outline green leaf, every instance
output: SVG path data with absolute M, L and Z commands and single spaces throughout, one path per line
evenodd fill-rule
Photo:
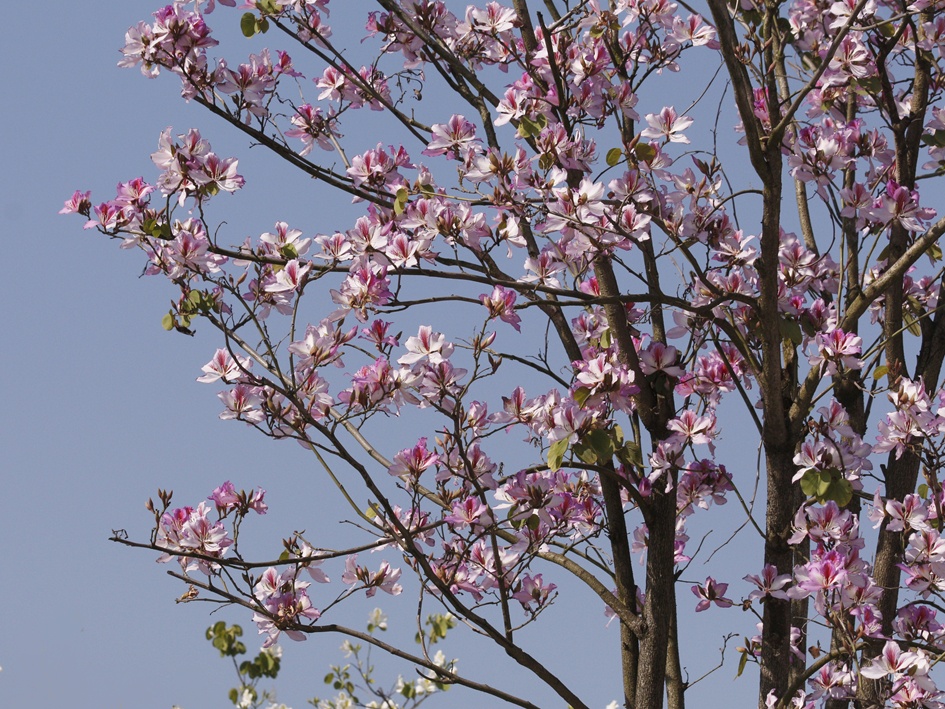
M 605 158 L 607 166 L 614 167 L 621 161 L 623 157 L 623 151 L 619 148 L 611 148 L 606 154 Z
M 597 452 L 589 442 L 582 441 L 572 446 L 572 453 L 581 461 L 589 465 L 596 465 L 599 461 Z
M 882 35 L 888 38 L 892 37 L 895 32 L 895 29 L 892 25 L 892 23 L 884 23 L 879 23 L 877 28 Z
M 164 330 L 169 331 L 173 330 L 175 326 L 175 319 L 173 313 L 169 312 L 163 316 L 161 323 Z
M 945 130 L 936 130 L 929 134 L 927 134 L 922 136 L 922 142 L 927 145 L 938 147 L 945 147 Z
M 744 10 L 741 14 L 742 21 L 751 26 L 757 26 L 761 24 L 762 19 L 762 15 L 760 11 L 752 9 L 753 10 Z
M 853 496 L 853 491 L 852 484 L 843 477 L 840 477 L 832 482 L 828 491 L 827 499 L 832 500 L 842 507 L 848 504 L 851 500 Z
M 863 91 L 857 93 L 862 93 L 865 95 L 870 95 L 874 96 L 880 94 L 882 87 L 881 81 L 878 76 L 876 77 L 865 77 L 857 79 L 856 83 Z
M 564 455 L 569 446 L 568 439 L 564 438 L 551 444 L 548 453 L 548 466 L 553 472 L 560 469 Z
M 624 439 L 622 428 L 618 424 L 614 424 L 612 428 L 615 445 L 619 447 L 623 445 Z
M 600 347 L 603 349 L 607 349 L 611 346 L 612 342 L 612 334 L 610 328 L 606 328 L 601 334 L 599 341 Z
M 821 504 L 831 500 L 842 506 L 848 504 L 852 498 L 853 493 L 852 484 L 842 475 L 841 471 L 835 468 L 831 468 L 823 471 L 811 470 L 804 474 L 800 481 L 802 491 L 807 495 L 814 498 Z
M 736 677 L 740 677 L 744 670 L 747 665 L 749 654 L 748 656 L 748 652 L 743 652 L 739 661 L 737 673 Z
M 829 486 L 829 475 L 826 480 L 822 471 L 814 470 L 806 472 L 800 480 L 801 491 L 806 495 L 820 500 L 827 490 Z
M 577 404 L 582 408 L 590 393 L 590 389 L 586 387 L 580 387 L 575 390 L 572 397 Z
M 924 500 L 928 500 L 929 487 L 927 484 L 923 483 L 918 486 L 917 491 L 918 495 Z
M 256 24 L 257 31 L 264 34 L 269 31 L 270 24 L 267 18 L 262 17 Z
M 808 313 L 803 313 L 800 322 L 804 334 L 810 337 L 814 337 L 817 332 L 817 329 L 814 325 Z
M 919 323 L 917 319 L 911 318 L 904 315 L 904 324 L 908 332 L 913 335 L 917 337 L 921 336 L 921 328 Z
M 655 158 L 657 153 L 654 147 L 647 143 L 638 143 L 634 148 L 634 153 L 639 161 L 648 162 Z
M 628 441 L 616 451 L 617 458 L 625 465 L 638 468 L 643 466 L 642 451 L 640 445 L 633 441 Z
M 610 430 L 598 429 L 587 433 L 580 442 L 572 447 L 572 452 L 583 462 L 590 465 L 597 464 L 604 464 L 612 459 L 616 448 L 613 436 Z
M 795 345 L 800 345 L 803 340 L 803 334 L 800 325 L 796 320 L 785 318 L 780 318 L 780 332 L 783 338 L 789 340 Z
M 609 460 L 613 457 L 615 450 L 615 445 L 612 433 L 609 429 L 596 429 L 589 434 L 585 438 L 590 444 L 598 455 L 598 458 L 603 462 Z
M 545 153 L 540 156 L 539 161 L 539 166 L 541 170 L 546 171 L 551 169 L 555 164 L 556 160 L 555 156 L 549 153 Z
M 243 35 L 248 38 L 252 37 L 257 33 L 256 18 L 254 14 L 250 12 L 247 12 L 242 15 L 240 22 L 240 28 Z
M 943 255 L 943 251 L 941 247 L 935 242 L 933 242 L 926 251 L 926 253 L 930 258 L 933 263 L 935 263 L 942 260 Z
M 875 368 L 872 374 L 873 380 L 877 381 L 888 374 L 888 366 L 884 365 Z
M 456 627 L 456 621 L 452 614 L 435 614 L 428 617 L 427 622 L 431 629 L 431 642 L 435 643 L 445 638 L 449 630 Z
M 395 215 L 399 215 L 404 212 L 409 199 L 409 191 L 403 186 L 397 190 L 393 207 Z
M 525 115 L 519 119 L 518 132 L 521 137 L 526 138 L 538 136 L 547 124 L 547 118 L 543 115 L 539 114 L 534 120 Z

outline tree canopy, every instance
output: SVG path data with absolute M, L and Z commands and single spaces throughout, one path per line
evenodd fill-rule
M 361 211 L 352 221 L 327 209 L 314 224 L 275 223 L 272 231 L 246 238 L 214 215 L 245 184 L 236 158 L 217 155 L 201 131 L 164 131 L 152 156 L 157 178 L 122 181 L 113 200 L 94 202 L 78 190 L 62 209 L 146 259 L 145 273 L 169 279 L 175 298 L 162 323 L 169 332 L 214 331 L 217 347 L 198 380 L 220 388 L 221 416 L 310 451 L 313 470 L 348 503 L 350 545 L 326 549 L 317 519 L 264 560 L 246 558 L 238 544 L 246 517 L 267 512 L 264 489 L 242 491 L 226 480 L 203 501 L 179 507 L 163 489 L 148 505 L 156 524 L 150 540 L 116 540 L 160 552 L 195 596 L 248 608 L 266 647 L 323 633 L 342 635 L 415 664 L 428 684 L 478 691 L 489 702 L 536 708 L 536 700 L 516 691 L 515 673 L 530 675 L 572 708 L 587 707 L 585 686 L 555 673 L 543 658 L 551 645 L 526 632 L 551 605 L 578 598 L 589 629 L 611 617 L 617 628 L 600 642 L 620 657 L 619 704 L 640 709 L 704 704 L 682 665 L 708 648 L 680 643 L 680 625 L 739 606 L 755 617 L 730 615 L 732 630 L 749 635 L 738 649 L 737 673 L 757 666 L 759 707 L 941 707 L 936 665 L 945 654 L 945 547 L 939 470 L 945 450 L 945 320 L 941 308 L 945 131 L 943 58 L 945 17 L 939 1 L 706 1 L 704 8 L 663 0 L 523 0 L 474 6 L 439 0 L 390 0 L 330 6 L 328 0 L 256 0 L 234 12 L 235 0 L 180 0 L 128 30 L 120 65 L 179 77 L 183 96 L 289 164 L 326 200 L 353 202 Z M 419 624 L 426 614 L 490 641 L 504 669 L 489 677 L 471 677 L 431 649 L 435 630 L 408 649 L 335 621 L 337 606 L 377 594 L 415 594 Z M 284 44 L 230 62 L 219 55 L 210 20 Z M 688 533 L 714 514 L 737 520 L 733 539 L 712 553 Z M 331 29 L 370 6 L 359 34 Z M 207 634 L 224 654 L 238 641 L 223 627 Z M 419 702 L 418 685 L 376 701 Z M 744 461 L 756 447 L 761 463 L 755 472 Z

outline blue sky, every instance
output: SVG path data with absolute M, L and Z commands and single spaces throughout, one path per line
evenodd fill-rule
M 248 187 L 235 197 L 220 196 L 216 204 L 236 243 L 282 219 L 312 235 L 341 207 L 316 196 L 310 183 L 246 144 L 241 136 L 197 107 L 180 101 L 176 79 L 151 80 L 116 66 L 125 29 L 155 9 L 153 0 L 79 2 L 57 2 L 31 13 L 42 22 L 8 22 L 1 50 L 8 73 L 1 151 L 0 230 L 9 251 L 0 262 L 6 299 L 1 384 L 7 411 L 1 431 L 3 502 L 0 524 L 2 634 L 0 638 L 0 706 L 141 708 L 224 706 L 233 675 L 202 636 L 205 627 L 220 618 L 243 623 L 252 649 L 256 639 L 247 612 L 228 612 L 211 617 L 207 604 L 174 605 L 184 587 L 164 574 L 152 554 L 125 549 L 106 540 L 116 528 L 143 540 L 150 530 L 144 501 L 160 487 L 175 489 L 177 504 L 195 504 L 226 478 L 240 487 L 265 486 L 272 513 L 251 523 L 262 554 L 270 552 L 291 530 L 312 529 L 321 511 L 335 502 L 314 474 L 312 463 L 297 446 L 272 444 L 239 424 L 219 421 L 215 391 L 193 382 L 218 343 L 205 332 L 194 339 L 164 332 L 159 323 L 173 292 L 159 279 L 139 278 L 143 259 L 81 228 L 81 219 L 55 214 L 75 188 L 93 189 L 93 201 L 111 198 L 116 181 L 157 175 L 149 159 L 161 129 L 199 127 L 220 155 L 237 155 Z M 618 679 L 613 666 L 616 629 L 603 630 L 603 617 L 562 610 L 534 637 L 564 673 L 593 677 L 591 697 L 602 705 L 617 695 Z M 325 691 L 320 681 L 328 664 L 340 661 L 335 638 L 317 645 L 288 643 L 280 699 L 299 709 L 306 698 Z M 466 646 L 461 666 L 509 684 L 511 678 L 475 643 Z M 225 9 L 210 17 L 210 25 L 237 40 L 223 51 L 236 59 L 252 50 L 237 37 L 238 13 Z M 693 677 L 721 643 L 725 622 L 682 631 L 713 638 L 693 663 Z M 732 669 L 719 674 L 717 689 L 732 692 Z M 751 677 L 734 685 L 749 698 L 755 682 Z M 727 625 L 748 630 L 753 626 L 740 616 Z M 447 697 L 440 706 L 471 706 Z M 401 603 L 408 626 L 412 600 Z M 588 622 L 602 626 L 600 632 L 587 633 Z
M 193 381 L 216 345 L 209 339 L 169 335 L 159 325 L 172 292 L 158 279 L 139 278 L 142 259 L 81 228 L 81 219 L 56 215 L 63 200 L 80 187 L 106 200 L 119 179 L 157 176 L 149 158 L 165 125 L 211 127 L 211 118 L 181 101 L 174 79 L 148 81 L 137 72 L 116 68 L 125 29 L 157 8 L 153 0 L 55 4 L 46 7 L 41 21 L 9 32 L 1 50 L 10 72 L 0 152 L 5 166 L 0 193 L 0 230 L 10 249 L 0 263 L 10 301 L 5 309 L 2 390 L 9 409 L 0 432 L 4 501 L 0 524 L 0 558 L 3 563 L 0 706 L 135 708 L 224 706 L 232 677 L 202 634 L 213 621 L 205 604 L 175 605 L 174 600 L 184 589 L 155 564 L 153 554 L 136 552 L 106 541 L 112 529 L 125 528 L 136 538 L 146 538 L 150 526 L 144 502 L 159 486 L 175 489 L 178 504 L 194 504 L 226 478 L 246 487 L 264 481 L 274 504 L 290 502 L 268 528 L 270 545 L 288 529 L 305 527 L 303 506 L 290 504 L 304 486 L 298 478 L 271 482 L 260 471 L 278 465 L 279 456 L 302 457 L 219 421 L 214 393 Z M 237 148 L 222 138 L 229 132 L 216 125 L 220 152 Z M 314 686 L 292 698 L 296 707 L 322 687 Z M 246 232 L 270 226 L 277 216 L 268 214 Z M 222 617 L 241 621 L 253 633 L 245 613 Z M 252 154 L 241 163 L 252 167 Z

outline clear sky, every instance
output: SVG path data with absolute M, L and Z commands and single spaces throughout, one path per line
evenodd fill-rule
M 215 393 L 193 381 L 217 345 L 208 337 L 188 338 L 165 333 L 159 325 L 172 291 L 158 279 L 139 278 L 142 259 L 81 228 L 81 219 L 56 215 L 64 199 L 80 186 L 107 200 L 119 179 L 157 176 L 149 157 L 164 126 L 213 128 L 211 117 L 180 100 L 175 79 L 148 81 L 139 72 L 116 68 L 125 30 L 160 5 L 156 0 L 96 0 L 80 3 L 57 0 L 12 19 L 0 48 L 8 73 L 1 143 L 0 233 L 10 249 L 0 261 L 7 298 L 2 353 L 2 393 L 8 409 L 1 430 L 3 499 L 0 521 L 0 666 L 0 706 L 150 708 L 225 706 L 233 675 L 202 635 L 212 621 L 207 604 L 174 605 L 174 599 L 185 589 L 154 563 L 154 555 L 125 549 L 107 541 L 112 529 L 126 528 L 135 538 L 146 539 L 150 525 L 144 503 L 160 486 L 175 489 L 178 504 L 195 504 L 226 478 L 246 487 L 263 482 L 281 518 L 257 530 L 274 548 L 282 534 L 306 527 L 304 505 L 293 503 L 304 486 L 300 475 L 271 476 L 268 471 L 287 456 L 299 464 L 301 453 L 270 444 L 243 428 L 219 421 Z M 255 156 L 219 123 L 209 133 L 221 152 L 241 152 L 241 164 L 251 169 Z M 285 698 L 297 707 L 321 688 L 319 680 Z M 278 216 L 271 212 L 258 217 L 246 233 L 269 228 Z M 253 222 L 254 193 L 233 218 Z M 222 616 L 243 623 L 258 648 L 247 613 Z M 319 662 L 316 677 L 323 677 L 331 651 Z
M 1 149 L 0 231 L 8 249 L 2 260 L 5 324 L 2 350 L 2 392 L 6 411 L 0 431 L 3 495 L 0 519 L 0 666 L 0 706 L 136 709 L 228 706 L 225 694 L 235 678 L 203 637 L 203 629 L 220 617 L 244 624 L 251 649 L 258 646 L 248 612 L 210 617 L 207 604 L 174 605 L 184 587 L 166 576 L 149 553 L 130 550 L 106 541 L 113 529 L 127 529 L 133 538 L 146 539 L 150 526 L 143 502 L 160 487 L 175 489 L 177 504 L 195 504 L 226 478 L 241 487 L 263 484 L 273 513 L 253 522 L 252 535 L 273 550 L 292 529 L 312 528 L 320 506 L 331 504 L 300 448 L 271 443 L 239 424 L 219 421 L 215 392 L 193 381 L 218 344 L 207 332 L 193 339 L 162 331 L 160 321 L 172 292 L 161 279 L 138 278 L 144 259 L 81 229 L 81 219 L 55 214 L 75 189 L 93 189 L 93 201 L 111 198 L 116 181 L 157 175 L 149 157 L 164 126 L 199 127 L 220 155 L 237 155 L 248 185 L 237 197 L 221 196 L 216 200 L 236 242 L 283 219 L 311 234 L 320 229 L 319 219 L 339 205 L 313 199 L 310 183 L 248 146 L 238 134 L 196 106 L 182 103 L 175 78 L 148 81 L 138 72 L 116 68 L 125 28 L 154 11 L 156 0 L 56 0 L 7 17 L 1 51 L 7 73 Z M 567 672 L 588 674 L 601 706 L 618 695 L 619 681 L 613 666 L 616 630 L 604 631 L 602 616 L 560 611 L 547 626 L 551 659 Z M 329 663 L 340 661 L 334 638 L 320 645 L 287 643 L 282 700 L 298 709 L 314 693 L 327 694 L 321 680 Z M 693 662 L 693 677 L 711 666 L 726 623 L 711 622 L 683 632 L 701 636 L 705 652 Z M 226 52 L 244 58 L 252 46 L 238 44 L 238 14 L 224 8 L 209 23 L 237 40 Z M 751 698 L 754 677 L 732 685 L 733 668 L 726 668 L 706 698 L 725 691 L 721 706 L 731 706 L 733 686 Z M 501 666 L 472 648 L 462 666 L 502 675 Z M 439 706 L 488 706 L 472 700 L 446 699 Z M 750 632 L 753 625 L 740 615 L 730 626 Z

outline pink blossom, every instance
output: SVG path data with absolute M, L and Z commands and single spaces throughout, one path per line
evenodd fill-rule
M 362 329 L 360 336 L 374 344 L 378 349 L 382 349 L 386 347 L 394 347 L 399 346 L 399 339 L 393 335 L 388 334 L 392 323 L 382 320 L 377 319 L 372 321 L 368 328 Z
M 290 639 L 301 641 L 306 640 L 306 634 L 294 627 L 318 620 L 321 614 L 312 604 L 306 590 L 310 584 L 296 579 L 296 568 L 287 568 L 281 574 L 272 566 L 263 573 L 254 588 L 254 595 L 261 609 L 252 616 L 260 634 L 268 635 L 263 644 L 264 649 L 276 643 L 281 633 L 285 632 Z
M 516 295 L 515 291 L 496 285 L 491 295 L 484 294 L 480 295 L 480 300 L 489 310 L 490 318 L 497 317 L 511 325 L 515 330 L 520 331 L 521 317 L 514 311 L 514 306 L 516 299 Z
M 236 506 L 239 501 L 239 497 L 233 485 L 230 481 L 226 481 L 220 486 L 214 489 L 208 499 L 214 502 L 218 512 L 230 509 Z
M 275 277 L 273 281 L 267 284 L 264 288 L 267 292 L 274 293 L 279 293 L 298 292 L 304 286 L 307 275 L 312 265 L 307 263 L 303 264 L 296 259 L 292 259 L 286 263 L 284 267 L 275 273 Z
M 716 38 L 716 31 L 712 26 L 704 23 L 700 14 L 689 15 L 685 20 L 678 17 L 673 17 L 673 38 L 680 42 L 687 41 L 692 42 L 693 46 L 705 46 L 712 49 L 719 49 L 719 44 Z
M 915 190 L 911 191 L 892 180 L 887 183 L 885 192 L 877 198 L 869 212 L 869 217 L 877 223 L 887 226 L 893 222 L 898 222 L 906 231 L 919 232 L 924 230 L 924 222 L 934 218 L 936 213 L 933 208 L 920 208 L 919 203 L 919 193 Z
M 261 410 L 262 398 L 260 390 L 256 387 L 243 384 L 239 384 L 229 391 L 221 392 L 218 396 L 224 404 L 225 410 L 220 414 L 220 418 L 225 420 L 232 419 L 243 420 L 251 424 L 261 422 L 266 414 Z
M 475 126 L 466 120 L 464 116 L 454 114 L 446 124 L 433 124 L 432 129 L 432 139 L 422 153 L 428 156 L 447 155 L 454 158 L 458 158 L 476 144 L 475 131 Z
M 468 23 L 474 31 L 486 34 L 496 34 L 512 30 L 515 25 L 517 18 L 515 11 L 511 8 L 503 7 L 493 0 L 489 0 L 484 9 L 473 6 L 468 7 L 466 18 Z
M 528 101 L 527 92 L 513 87 L 508 89 L 503 97 L 500 101 L 496 109 L 499 115 L 494 122 L 496 126 L 500 126 L 523 117 L 527 113 L 528 107 Z
M 352 262 L 348 275 L 339 290 L 332 290 L 330 293 L 332 300 L 341 306 L 328 317 L 332 320 L 340 320 L 349 312 L 353 311 L 356 318 L 363 323 L 368 320 L 368 310 L 386 304 L 393 296 L 389 288 L 390 284 L 386 266 L 380 264 L 366 256 L 360 256 Z
M 782 589 L 791 582 L 791 574 L 785 574 L 778 575 L 776 566 L 769 564 L 763 568 L 761 576 L 751 575 L 744 576 L 744 580 L 755 584 L 758 588 L 749 594 L 748 598 L 752 600 L 760 600 L 769 597 L 785 600 L 789 598 L 786 592 Z
M 95 228 L 99 228 L 105 231 L 115 231 L 128 223 L 128 218 L 127 207 L 114 202 L 106 202 L 98 205 L 94 208 L 95 218 L 89 220 L 84 226 L 85 229 Z
M 521 602 L 524 607 L 528 610 L 533 602 L 540 608 L 546 605 L 551 598 L 551 594 L 555 591 L 556 585 L 552 583 L 546 585 L 543 580 L 542 574 L 530 575 L 526 574 L 523 578 L 521 584 L 521 588 L 511 596 Z
M 257 487 L 254 491 L 250 493 L 247 499 L 247 508 L 252 510 L 258 514 L 262 515 L 267 513 L 268 509 L 268 505 L 264 501 L 266 491 L 260 487 Z
M 162 515 L 158 528 L 155 545 L 167 551 L 156 560 L 163 563 L 175 557 L 175 552 L 192 552 L 205 557 L 222 558 L 227 548 L 233 544 L 222 522 L 212 522 L 206 517 L 210 510 L 205 501 L 201 502 L 196 508 L 188 507 L 175 509 Z M 209 576 L 219 567 L 214 562 L 187 556 L 178 556 L 179 563 L 185 572 L 196 569 Z
M 292 229 L 285 221 L 276 221 L 274 233 L 267 232 L 260 235 L 260 247 L 264 253 L 288 258 L 288 254 L 297 257 L 304 256 L 309 249 L 312 239 L 308 238 L 301 238 L 302 230 Z
M 298 107 L 295 114 L 289 120 L 295 127 L 285 132 L 287 138 L 299 138 L 303 143 L 303 149 L 298 153 L 301 157 L 309 154 L 314 146 L 317 145 L 324 150 L 330 151 L 334 149 L 332 138 L 342 137 L 337 129 L 336 122 L 332 114 L 324 115 L 321 108 L 313 108 L 310 104 L 306 103 Z
M 76 190 L 71 198 L 65 201 L 64 206 L 59 212 L 59 214 L 71 214 L 76 213 L 88 216 L 91 208 L 90 195 L 90 191 L 83 192 Z
M 355 186 L 365 185 L 377 189 L 383 188 L 389 185 L 399 185 L 405 180 L 398 171 L 399 167 L 412 167 L 405 153 L 400 150 L 385 151 L 379 143 L 376 149 L 366 151 L 361 155 L 354 156 L 351 161 L 351 166 L 347 169 L 347 173 L 352 179 Z
M 365 567 L 357 566 L 357 554 L 346 557 L 345 571 L 342 576 L 342 582 L 348 585 L 361 584 L 361 587 L 366 588 L 366 597 L 373 597 L 378 588 L 391 595 L 399 595 L 403 590 L 401 585 L 397 582 L 401 575 L 401 569 L 392 569 L 387 561 L 383 561 L 377 572 L 371 572 Z
M 928 519 L 929 511 L 924 501 L 918 495 L 910 494 L 905 496 L 902 502 L 895 500 L 887 501 L 885 507 L 886 514 L 889 520 L 886 527 L 887 532 L 914 531 L 912 530 L 923 531 L 929 529 Z
M 439 456 L 435 453 L 428 451 L 426 447 L 427 438 L 420 438 L 414 447 L 401 450 L 394 458 L 393 463 L 388 470 L 389 475 L 403 477 L 416 482 L 424 471 L 438 464 Z
M 230 192 L 234 192 L 244 185 L 244 178 L 236 172 L 239 160 L 232 158 L 222 159 L 213 153 L 209 153 L 201 159 L 193 161 L 189 166 L 191 170 L 191 176 L 196 185 L 203 187 L 212 193 L 217 190 L 222 190 Z
M 818 349 L 817 353 L 809 357 L 809 361 L 812 366 L 820 367 L 825 374 L 832 375 L 838 373 L 838 365 L 848 369 L 862 369 L 862 361 L 856 356 L 861 353 L 862 339 L 853 333 L 846 333 L 839 329 L 835 329 L 825 334 L 819 332 L 815 338 L 815 344 Z
M 199 383 L 210 383 L 221 380 L 225 383 L 235 382 L 244 375 L 251 365 L 250 359 L 239 356 L 233 357 L 228 350 L 219 348 L 209 362 L 201 368 L 204 374 L 196 379 Z
M 697 613 L 708 609 L 713 602 L 720 608 L 727 608 L 733 606 L 733 601 L 723 596 L 728 587 L 728 583 L 718 583 L 711 577 L 707 577 L 704 585 L 693 585 L 691 589 L 693 593 L 700 600 L 695 609 Z
M 667 428 L 680 436 L 693 445 L 706 444 L 711 444 L 717 435 L 715 427 L 716 421 L 714 415 L 700 416 L 688 409 L 680 413 L 679 417 L 671 420 L 667 423 Z
M 492 516 L 488 506 L 476 497 L 471 496 L 453 503 L 451 514 L 444 516 L 444 521 L 460 529 L 468 527 L 480 528 L 492 522 Z
M 644 117 L 649 126 L 641 132 L 641 137 L 652 139 L 660 139 L 666 142 L 678 142 L 687 144 L 691 141 L 681 133 L 693 124 L 692 118 L 678 116 L 673 107 L 664 107 L 659 114 L 648 114 Z
M 440 333 L 434 333 L 430 326 L 424 325 L 419 328 L 418 335 L 409 337 L 405 343 L 408 354 L 402 356 L 398 359 L 398 363 L 404 365 L 412 365 L 424 360 L 436 365 L 449 358 L 453 351 L 453 345 L 445 341 L 445 336 Z
M 899 676 L 905 673 L 911 668 L 917 666 L 923 661 L 921 654 L 914 652 L 902 652 L 898 644 L 890 640 L 885 643 L 882 654 L 873 661 L 871 665 L 859 669 L 862 675 L 871 679 L 881 679 L 891 674 Z

